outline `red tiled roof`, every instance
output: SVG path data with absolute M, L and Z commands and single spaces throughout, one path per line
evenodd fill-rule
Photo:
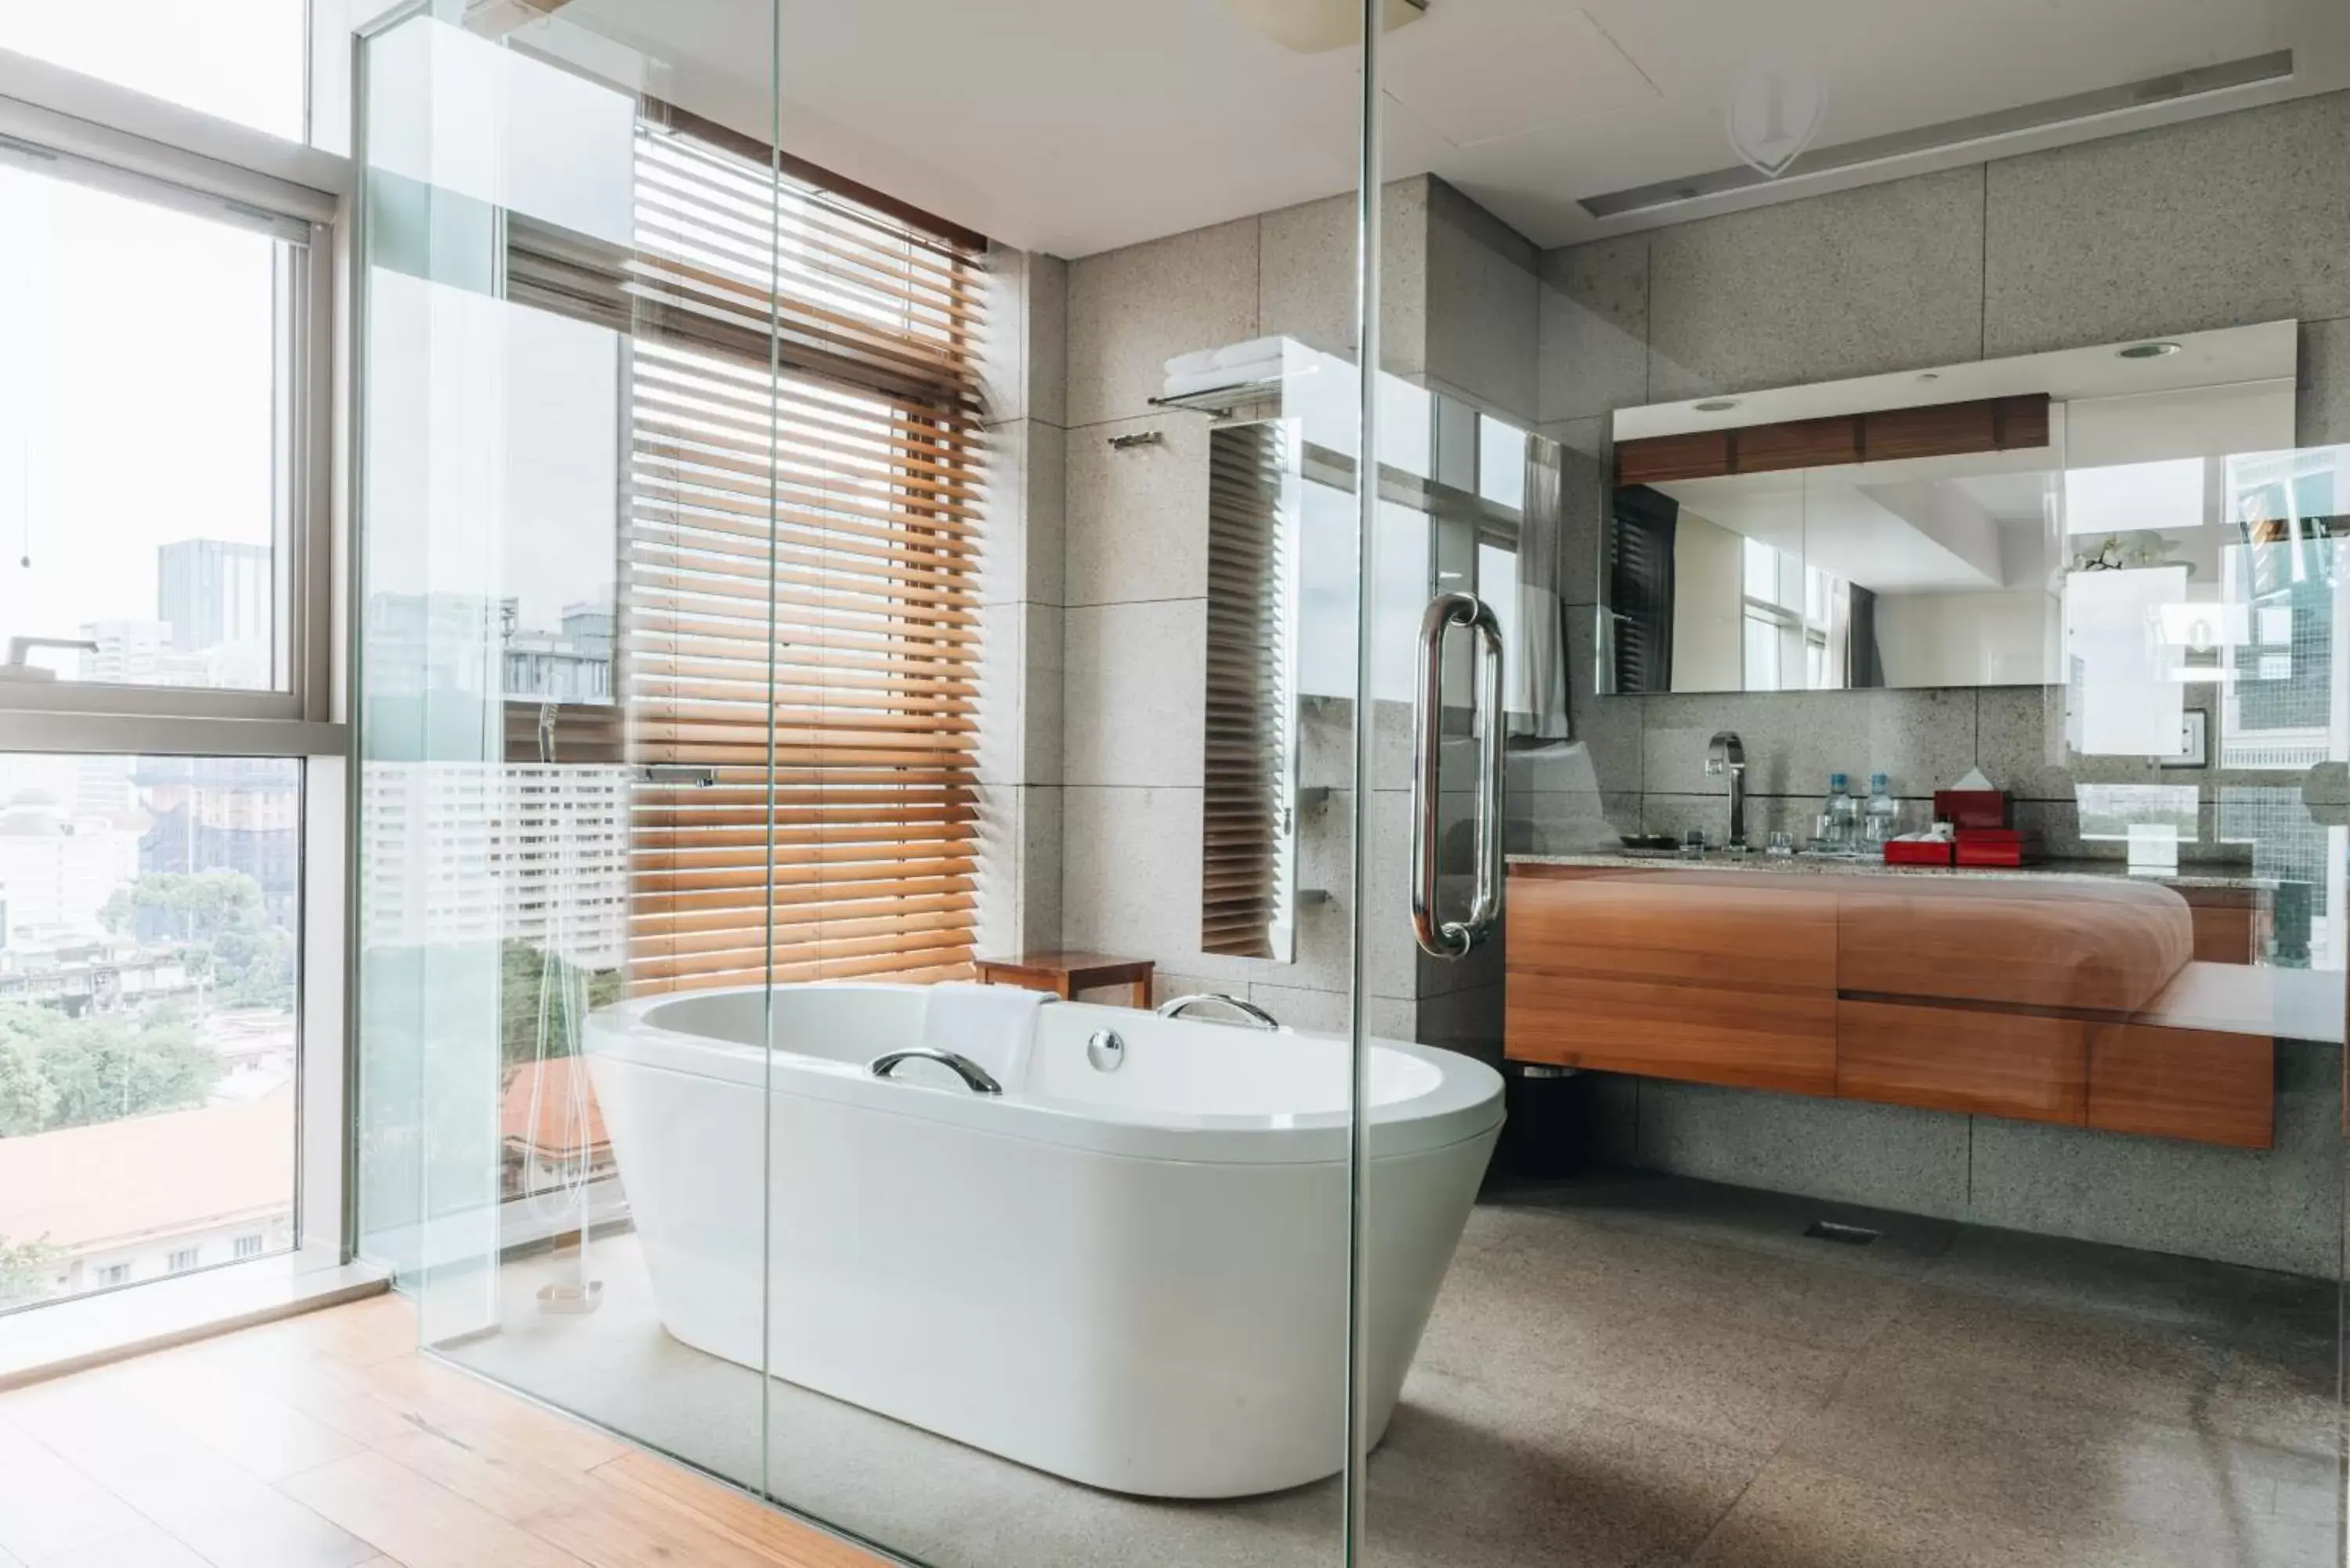
M 506 1144 L 525 1146 L 532 1154 L 561 1155 L 574 1152 L 575 1129 L 571 1128 L 567 1104 L 575 1068 L 581 1074 L 580 1083 L 586 1096 L 588 1141 L 590 1151 L 600 1153 L 608 1147 L 608 1137 L 584 1064 L 575 1057 L 555 1057 L 538 1065 L 525 1064 L 517 1070 L 508 1084 L 501 1106 L 501 1134 Z M 536 1129 L 531 1127 L 531 1096 L 535 1073 L 544 1075 Z
M 251 1101 L 131 1117 L 103 1124 L 0 1138 L 0 1235 L 17 1244 L 43 1239 L 73 1253 L 289 1210 L 295 1185 L 295 1090 L 289 1084 Z

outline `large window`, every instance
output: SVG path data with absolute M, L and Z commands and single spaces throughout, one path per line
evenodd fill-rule
M 977 853 L 979 409 L 972 345 L 980 278 L 965 247 L 811 182 L 775 184 L 764 155 L 709 127 L 644 124 L 637 139 L 637 287 L 659 307 L 637 317 L 630 386 L 631 463 L 620 628 L 632 760 L 651 769 L 631 802 L 630 981 L 656 988 L 874 975 L 935 980 L 965 972 L 971 957 Z M 536 273 L 527 257 L 515 264 L 521 296 Z
M 7 753 L 0 756 L 0 1309 L 184 1271 L 229 1255 L 238 1237 L 259 1233 L 266 1249 L 290 1246 L 295 1196 L 301 763 L 283 759 Z
M 267 169 L 241 167 L 0 92 L 0 1312 L 276 1255 L 340 1236 L 339 1159 L 301 1128 L 321 1115 L 338 1131 L 343 741 L 329 565 L 325 345 L 336 198 Z M 0 19 L 0 45 L 205 108 L 209 91 L 249 92 L 241 119 L 298 136 L 300 8 L 258 0 L 248 7 L 131 7 L 83 17 L 75 7 L 15 7 Z M 222 23 L 224 47 L 260 49 L 208 86 L 198 67 L 213 43 L 166 59 L 181 10 Z M 295 118 L 255 84 L 285 51 L 248 29 L 291 15 Z M 124 102 L 84 83 L 92 104 Z
M 291 220 L 236 219 L 219 202 L 199 211 L 168 189 L 112 189 L 83 181 L 101 171 L 58 158 L 0 170 L 0 630 L 22 672 L 3 678 L 277 691 L 288 689 L 286 533 L 293 502 L 294 467 L 283 371 L 298 331 L 307 226 Z

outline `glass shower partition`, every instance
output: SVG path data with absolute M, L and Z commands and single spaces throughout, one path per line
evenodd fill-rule
M 417 1299 L 423 1345 L 452 1360 L 749 1488 L 760 1485 L 764 1407 L 757 1348 L 739 1366 L 666 1335 L 640 1210 L 668 1172 L 625 1151 L 645 1141 L 756 1167 L 765 946 L 764 659 L 738 650 L 764 643 L 771 612 L 766 509 L 722 477 L 770 442 L 765 306 L 696 293 L 696 265 L 723 266 L 731 286 L 755 296 L 773 275 L 764 158 L 711 173 L 691 137 L 725 116 L 764 127 L 773 22 L 765 7 L 736 7 L 739 75 L 700 75 L 620 25 L 436 4 L 396 13 L 361 38 L 359 501 L 361 1241 Z M 740 987 L 754 1015 L 712 1027 L 749 1066 L 732 1115 L 611 1096 L 606 1039 L 639 1009 L 708 987 Z M 755 1325 L 764 1213 L 761 1187 L 747 1178 L 720 1204 L 658 1238 L 724 1279 L 712 1293 Z M 668 204 L 691 185 L 719 209 L 702 254 L 680 254 Z M 693 490 L 678 478 L 680 452 L 718 452 Z

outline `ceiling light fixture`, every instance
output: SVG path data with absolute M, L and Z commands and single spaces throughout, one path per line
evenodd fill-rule
M 1363 34 L 1361 0 L 1223 0 L 1227 7 L 1248 27 L 1286 48 L 1305 55 L 1360 45 Z M 1428 0 L 1383 0 L 1383 27 L 1388 33 L 1420 18 L 1426 12 Z
M 2131 345 L 2116 350 L 2117 356 L 2126 359 L 2139 360 L 2155 358 L 2173 355 L 2182 351 L 2179 343 L 2169 341 L 2154 341 Z
M 1734 399 L 1711 399 L 1696 402 L 1693 406 L 1696 411 L 1715 412 L 1731 410 L 1738 407 L 1738 400 Z

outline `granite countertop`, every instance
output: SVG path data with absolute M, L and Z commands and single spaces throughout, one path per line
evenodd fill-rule
M 1511 867 L 1545 866 L 1659 870 L 1728 870 L 1784 875 L 1825 874 L 1852 876 L 2037 880 L 2143 880 L 2175 888 L 2256 890 L 2273 888 L 2275 878 L 2256 877 L 2248 866 L 2229 863 L 2185 864 L 2173 873 L 2133 873 L 2123 859 L 2051 860 L 2022 867 L 1955 867 L 1886 864 L 1881 861 L 1810 855 L 1773 856 L 1760 852 L 1736 856 L 1714 850 L 1693 861 L 1672 853 L 1598 852 L 1576 854 L 1513 854 L 1507 857 Z

